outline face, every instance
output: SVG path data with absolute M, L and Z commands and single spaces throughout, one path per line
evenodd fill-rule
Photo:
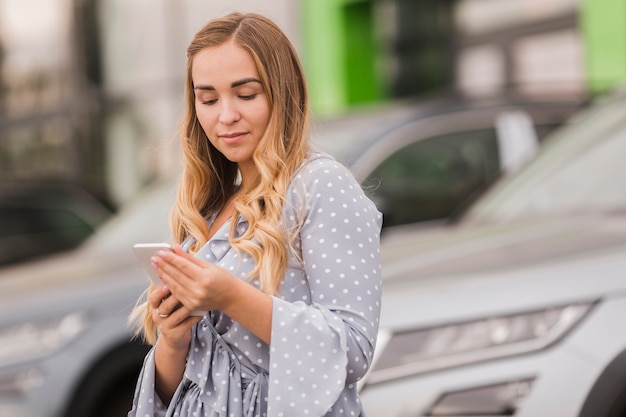
M 230 41 L 219 46 L 205 48 L 194 56 L 192 64 L 192 74 L 195 96 L 195 107 L 198 119 L 209 140 L 228 160 L 237 163 L 243 175 L 253 168 L 252 155 L 268 125 L 270 110 L 268 101 L 252 56 L 247 51 Z

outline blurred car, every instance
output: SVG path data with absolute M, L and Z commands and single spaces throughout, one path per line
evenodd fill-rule
M 386 237 L 383 249 L 384 292 L 380 342 L 375 362 L 363 384 L 362 399 L 368 415 L 389 417 L 448 416 L 587 417 L 626 417 L 626 333 L 622 328 L 626 310 L 626 150 L 626 91 L 598 105 L 547 140 L 538 156 L 516 174 L 504 178 L 474 204 L 456 224 L 415 233 L 398 231 Z
M 0 180 L 0 266 L 27 261 L 43 256 L 74 248 L 80 244 L 113 214 L 112 209 L 82 186 L 70 182 L 47 180 L 21 180 Z
M 545 136 L 558 127 L 585 104 L 583 97 L 571 98 L 539 97 L 535 98 L 503 97 L 476 99 L 443 96 L 426 100 L 411 100 L 357 109 L 331 118 L 318 120 L 313 126 L 313 139 L 316 147 L 328 152 L 350 167 L 384 214 L 384 228 L 413 223 L 454 218 L 466 208 L 504 173 L 512 173 L 532 157 Z
M 121 416 L 128 411 L 140 365 L 148 348 L 139 341 L 133 340 L 127 324 L 129 314 L 148 282 L 132 251 L 132 244 L 140 241 L 153 242 L 168 240 L 167 219 L 173 199 L 173 182 L 152 186 L 107 222 L 91 237 L 76 249 L 45 258 L 35 262 L 13 265 L 0 270 L 0 417 Z
M 123 209 L 77 249 L 41 261 L 0 270 L 0 417 L 106 417 L 123 415 L 129 408 L 138 372 L 148 348 L 137 341 L 132 341 L 126 319 L 148 282 L 132 252 L 133 243 L 169 241 L 168 215 L 173 199 L 173 183 L 165 182 L 147 191 L 133 204 Z M 550 129 L 562 123 L 581 103 L 563 102 L 548 104 L 543 102 L 532 105 L 488 103 L 480 106 L 467 104 L 456 106 L 403 104 L 387 110 L 380 109 L 315 123 L 317 145 L 325 148 L 352 167 L 365 182 L 388 155 L 394 155 L 415 142 L 433 140 L 434 147 L 464 147 L 464 137 L 476 138 L 477 143 L 467 153 L 477 153 L 477 170 L 491 168 L 487 175 L 476 174 L 484 188 L 499 173 L 494 121 L 499 112 L 526 110 L 535 120 L 529 125 L 527 115 L 520 118 L 524 131 Z M 461 197 L 444 202 L 448 207 L 438 211 L 437 217 L 454 212 L 462 200 L 479 189 L 469 190 L 476 182 L 461 187 L 448 187 L 454 190 L 462 189 Z M 429 216 L 401 217 L 394 224 L 434 218 Z M 426 147 L 423 159 L 428 162 L 440 155 Z M 384 180 L 375 191 L 379 194 L 385 185 Z M 473 133 L 487 131 L 484 136 Z M 419 156 L 419 148 L 414 153 Z

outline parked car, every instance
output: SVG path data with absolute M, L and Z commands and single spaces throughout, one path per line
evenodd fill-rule
M 362 398 L 368 415 L 389 417 L 424 416 L 607 417 L 626 417 L 626 333 L 622 328 L 626 310 L 626 179 L 626 93 L 596 105 L 592 110 L 548 139 L 537 157 L 515 175 L 503 178 L 453 225 L 416 232 L 398 232 L 386 237 L 383 256 L 384 292 L 380 342 L 376 361 L 363 385 Z
M 81 416 L 106 417 L 125 415 L 129 408 L 139 368 L 148 347 L 132 338 L 126 321 L 136 301 L 149 282 L 132 254 L 132 243 L 168 240 L 167 218 L 173 199 L 173 182 L 151 186 L 133 203 L 125 207 L 78 248 L 33 262 L 14 265 L 0 270 L 0 417 L 77 417 Z
M 131 251 L 133 243 L 168 241 L 167 218 L 172 203 L 173 183 L 166 182 L 146 191 L 134 204 L 124 208 L 77 249 L 41 261 L 0 270 L 0 416 L 5 417 L 106 417 L 123 415 L 129 407 L 138 371 L 148 347 L 132 340 L 127 324 L 127 317 L 148 281 Z M 326 148 L 355 170 L 365 183 L 380 163 L 385 164 L 385 155 L 395 155 L 402 146 L 418 141 L 433 141 L 433 147 L 460 146 L 459 152 L 465 152 L 462 137 L 477 138 L 478 145 L 471 147 L 467 152 L 483 153 L 482 144 L 487 143 L 486 156 L 478 155 L 482 168 L 490 170 L 487 175 L 478 175 L 484 188 L 497 174 L 499 162 L 493 123 L 499 111 L 523 110 L 532 116 L 538 132 L 560 124 L 581 104 L 564 101 L 560 103 L 527 105 L 463 105 L 464 109 L 435 110 L 436 106 L 407 104 L 388 110 L 366 111 L 364 116 L 344 116 L 339 120 L 319 122 L 314 126 L 318 145 Z M 453 183 L 452 190 L 463 189 L 460 197 L 437 205 L 449 207 L 439 210 L 437 216 L 446 216 L 454 211 L 472 191 L 470 186 L 456 187 Z M 434 217 L 433 216 L 399 217 L 395 224 Z M 429 152 L 426 162 L 437 155 L 428 145 L 423 152 Z M 484 140 L 473 132 L 489 131 Z M 386 179 L 376 191 L 384 190 Z M 530 125 L 522 121 L 525 132 Z M 521 120 L 529 120 L 516 112 Z M 419 158 L 419 148 L 414 151 Z
M 533 156 L 543 138 L 566 120 L 586 103 L 583 99 L 544 97 L 531 98 L 507 97 L 472 99 L 457 97 L 439 97 L 428 100 L 412 100 L 353 110 L 349 113 L 318 121 L 313 125 L 314 141 L 318 147 L 332 154 L 351 168 L 357 178 L 369 192 L 384 216 L 384 228 L 411 223 L 455 218 L 504 173 L 511 174 Z
M 57 180 L 14 179 L 0 181 L 0 266 L 29 261 L 37 258 L 77 247 L 114 213 L 112 209 L 83 186 L 72 182 Z

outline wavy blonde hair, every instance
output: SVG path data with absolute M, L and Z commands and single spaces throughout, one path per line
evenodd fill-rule
M 208 240 L 207 217 L 220 210 L 237 189 L 238 167 L 213 147 L 200 125 L 196 112 L 192 68 L 194 56 L 205 48 L 219 46 L 231 40 L 249 52 L 254 60 L 270 107 L 269 123 L 252 158 L 260 176 L 254 186 L 236 197 L 234 219 L 240 214 L 248 221 L 249 227 L 241 237 L 234 238 L 236 222 L 232 222 L 230 227 L 231 243 L 235 249 L 250 254 L 256 262 L 250 278 L 258 278 L 262 290 L 269 294 L 277 294 L 288 263 L 288 249 L 292 243 L 281 223 L 284 200 L 291 178 L 310 152 L 308 137 L 309 114 L 308 93 L 303 69 L 295 49 L 284 33 L 273 21 L 259 14 L 232 13 L 210 22 L 197 33 L 187 49 L 187 64 L 185 88 L 186 113 L 183 119 L 180 133 L 184 162 L 177 198 L 171 213 L 171 223 L 174 240 L 179 243 L 191 236 L 196 240 L 189 250 L 195 254 Z M 145 340 L 153 344 L 156 340 L 156 329 L 149 306 L 143 301 L 130 317 L 139 324 L 137 334 L 142 334 Z

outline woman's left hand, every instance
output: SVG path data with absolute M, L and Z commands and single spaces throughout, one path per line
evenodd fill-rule
M 228 293 L 232 288 L 237 278 L 222 268 L 211 263 L 197 259 L 184 251 L 177 245 L 172 252 L 161 251 L 151 260 L 164 283 L 171 292 L 188 310 L 204 310 L 223 309 Z

